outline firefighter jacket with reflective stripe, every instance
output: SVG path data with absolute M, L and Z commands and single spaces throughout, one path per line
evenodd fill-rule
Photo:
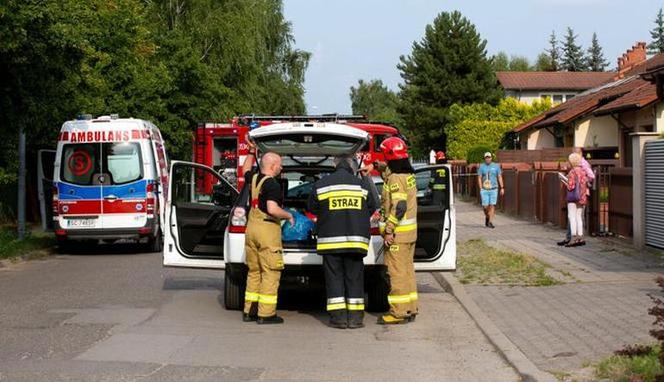
M 349 166 L 340 163 L 335 172 L 323 178 L 315 183 L 309 198 L 308 206 L 310 211 L 317 215 L 317 251 L 319 255 L 332 254 L 345 254 L 367 256 L 370 240 L 370 216 L 378 208 L 378 204 L 369 188 L 370 178 L 360 178 L 354 175 Z
M 381 218 L 381 228 L 384 232 L 389 234 L 393 233 L 395 238 L 395 243 L 412 243 L 417 241 L 417 193 L 416 180 L 414 174 L 407 174 L 386 172 L 384 175 L 384 183 L 382 193 Z

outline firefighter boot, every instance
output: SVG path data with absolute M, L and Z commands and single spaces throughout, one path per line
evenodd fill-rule
M 408 318 L 403 318 L 397 317 L 391 314 L 386 314 L 379 317 L 377 324 L 384 325 L 408 324 L 409 320 Z
M 258 304 L 256 303 L 252 303 L 248 313 L 243 313 L 243 317 L 242 318 L 243 322 L 253 322 L 257 320 L 258 318 L 257 311 L 258 313 Z
M 347 311 L 344 309 L 335 310 L 329 311 L 330 318 L 329 322 L 329 326 L 333 328 L 342 329 L 346 329 L 348 326 L 348 320 Z
M 351 329 L 355 329 L 364 327 L 363 321 L 364 317 L 364 312 L 362 311 L 349 311 L 348 314 L 348 328 Z
M 257 321 L 256 321 L 258 325 L 273 324 L 280 324 L 284 323 L 284 319 L 283 318 L 276 315 L 268 317 L 258 317 Z

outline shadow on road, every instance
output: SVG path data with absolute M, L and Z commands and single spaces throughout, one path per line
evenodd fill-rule
M 75 244 L 70 244 L 65 252 L 59 253 L 64 255 L 81 256 L 110 255 L 134 255 L 152 253 L 146 249 L 146 244 L 132 242 L 110 243 L 105 243 L 102 241 L 82 241 Z

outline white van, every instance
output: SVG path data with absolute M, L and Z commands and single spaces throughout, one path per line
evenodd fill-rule
M 239 309 L 243 306 L 246 271 L 244 247 L 247 209 L 249 201 L 248 186 L 239 191 L 212 169 L 201 164 L 173 161 L 171 168 L 171 184 L 166 207 L 166 230 L 163 262 L 165 266 L 213 268 L 225 269 L 225 305 L 227 309 Z M 335 123 L 280 123 L 253 129 L 249 137 L 258 144 L 259 152 L 273 151 L 283 156 L 283 169 L 280 180 L 285 191 L 284 207 L 304 210 L 314 182 L 333 171 L 332 157 L 339 154 L 355 154 L 369 138 L 365 131 Z M 454 270 L 456 265 L 455 214 L 449 165 L 433 165 L 415 168 L 418 193 L 418 238 L 415 258 L 417 271 L 433 271 Z M 383 241 L 378 231 L 376 213 L 372 219 L 372 239 L 368 255 L 365 259 L 368 301 L 368 310 L 382 311 L 387 309 L 388 286 L 383 265 Z M 284 244 L 285 280 L 292 276 L 309 278 L 322 277 L 322 257 L 317 255 L 315 237 L 310 237 L 308 241 Z M 205 192 L 201 179 L 213 176 L 216 184 L 212 192 Z
M 72 243 L 79 240 L 98 240 L 113 241 L 119 239 L 132 239 L 147 242 L 151 250 L 158 252 L 162 250 L 163 236 L 163 209 L 168 188 L 168 160 L 162 137 L 158 128 L 149 121 L 113 116 L 102 116 L 95 119 L 84 116 L 77 120 L 65 122 L 61 129 L 55 154 L 52 182 L 52 210 L 53 228 L 61 249 L 70 249 Z M 45 171 L 40 171 L 40 183 L 47 183 Z M 39 193 L 43 203 L 48 203 L 50 195 Z

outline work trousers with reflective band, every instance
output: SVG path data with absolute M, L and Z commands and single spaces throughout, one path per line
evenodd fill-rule
M 344 311 L 364 311 L 364 269 L 363 258 L 359 255 L 327 254 L 323 256 L 323 263 L 326 286 L 327 302 L 327 312 Z
M 388 296 L 388 300 L 390 307 L 390 312 L 393 316 L 402 318 L 418 314 L 418 301 L 417 286 L 413 260 L 414 262 L 415 243 L 394 243 L 385 251 L 385 262 L 390 282 L 390 292 Z
M 257 315 L 261 317 L 270 317 L 276 314 L 277 297 L 281 273 L 284 268 L 281 237 L 281 229 L 279 224 L 273 221 L 265 221 L 269 216 L 256 208 L 251 208 L 246 231 L 245 244 L 246 261 L 248 268 L 247 282 L 245 294 L 245 302 L 244 313 L 252 313 L 252 306 L 258 305 Z

